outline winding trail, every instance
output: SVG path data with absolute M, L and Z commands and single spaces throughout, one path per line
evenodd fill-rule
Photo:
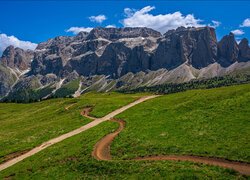
M 84 108 L 81 112 L 81 115 L 90 119 L 95 120 L 96 118 L 89 115 L 93 108 L 94 107 L 88 107 Z
M 78 134 L 87 130 L 98 125 L 99 124 L 105 121 L 109 120 L 115 116 L 134 106 L 143 102 L 150 99 L 158 97 L 158 95 L 152 95 L 150 96 L 146 96 L 139 99 L 114 111 L 101 118 L 96 118 L 91 122 L 79 128 L 67 133 L 60 136 L 52 139 L 44 143 L 39 146 L 34 148 L 26 153 L 12 159 L 1 164 L 0 165 L 0 171 L 1 171 L 25 159 L 49 147 L 68 138 Z
M 117 135 L 124 129 L 125 125 L 125 121 L 121 120 L 111 119 L 110 121 L 116 122 L 119 123 L 119 127 L 116 131 L 109 134 L 105 136 L 99 141 L 96 144 L 92 153 L 92 156 L 96 158 L 94 159 L 101 160 L 111 160 L 112 158 L 111 159 L 110 147 L 112 142 Z
M 205 164 L 217 166 L 225 168 L 232 169 L 239 172 L 239 173 L 250 176 L 250 164 L 241 162 L 231 161 L 219 158 L 214 158 L 197 156 L 183 155 L 162 155 L 160 156 L 156 156 L 140 157 L 130 160 L 137 161 L 141 161 L 145 160 L 156 161 L 162 160 L 177 161 L 186 161 Z M 119 123 L 119 127 L 116 131 L 109 134 L 105 136 L 99 141 L 96 144 L 92 153 L 92 155 L 95 159 L 108 161 L 112 160 L 112 158 L 110 152 L 110 147 L 112 143 L 112 142 L 115 138 L 125 127 L 125 121 L 121 120 L 112 119 L 110 120 Z

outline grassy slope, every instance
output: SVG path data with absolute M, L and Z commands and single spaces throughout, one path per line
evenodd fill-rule
M 101 117 L 118 108 L 133 101 L 143 94 L 133 94 L 105 93 L 101 94 L 97 93 L 88 93 L 76 99 L 52 99 L 36 103 L 26 104 L 0 103 L 0 162 L 3 161 L 5 156 L 11 153 L 18 152 L 29 149 L 42 143 L 54 137 L 56 137 L 79 127 L 89 122 L 89 120 L 81 116 L 80 113 L 81 109 L 86 106 L 94 106 L 93 115 L 97 117 Z M 68 104 L 77 103 L 69 109 L 69 112 L 64 109 Z
M 113 162 L 98 161 L 92 158 L 91 153 L 96 142 L 102 137 L 117 128 L 117 124 L 110 122 L 105 122 L 100 125 L 80 134 L 70 138 L 51 147 L 1 172 L 0 179 L 8 177 L 18 179 L 98 179 L 156 179 L 162 178 L 175 179 L 244 179 L 244 177 L 239 175 L 232 171 L 212 166 L 208 166 L 185 162 L 170 162 L 166 161 L 156 162 L 149 161 L 143 162 L 125 161 L 111 161 Z
M 234 86 L 207 90 L 195 90 L 163 96 L 143 103 L 117 116 L 123 119 L 127 122 L 126 127 L 113 144 L 112 149 L 113 155 L 118 159 L 122 158 L 127 159 L 139 156 L 170 154 L 182 154 L 220 157 L 235 160 L 250 162 L 250 84 Z
M 62 87 L 56 91 L 56 93 L 52 96 L 57 97 L 64 97 L 74 94 L 77 90 L 79 86 L 79 83 L 80 79 L 76 79 L 78 80 L 74 80 L 64 85 L 62 85 Z

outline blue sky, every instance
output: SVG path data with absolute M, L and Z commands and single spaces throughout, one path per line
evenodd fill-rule
M 91 27 L 113 25 L 117 27 L 129 26 L 130 25 L 134 26 L 138 24 L 142 26 L 147 25 L 163 32 L 168 27 L 175 23 L 175 16 L 185 23 L 188 21 L 198 25 L 216 25 L 211 21 L 217 21 L 220 25 L 216 29 L 218 39 L 227 34 L 231 31 L 235 30 L 237 39 L 244 37 L 250 38 L 250 27 L 244 27 L 240 27 L 245 19 L 250 18 L 250 2 L 246 1 L 170 1 L 136 0 L 120 1 L 122 0 L 104 1 L 99 0 L 97 1 L 25 1 L 0 1 L 1 11 L 0 22 L 0 34 L 5 36 L 0 39 L 0 46 L 7 43 L 9 36 L 15 36 L 18 40 L 27 41 L 34 43 L 38 43 L 59 35 L 73 35 L 73 32 L 65 32 L 72 27 Z M 140 13 L 136 18 L 134 15 L 147 6 L 146 12 Z M 106 18 L 100 17 L 95 17 L 103 14 Z M 162 23 L 165 23 L 165 27 L 160 27 Z M 125 8 L 130 8 L 124 13 Z M 246 21 L 245 26 L 250 22 Z M 180 11 L 181 15 L 176 13 Z

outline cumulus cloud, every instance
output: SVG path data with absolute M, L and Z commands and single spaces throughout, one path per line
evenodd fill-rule
M 237 29 L 230 32 L 234 33 L 233 34 L 237 36 L 238 35 L 243 35 L 245 32 L 244 31 L 240 29 Z
M 104 15 L 99 15 L 97 16 L 91 16 L 90 15 L 89 20 L 93 22 L 101 23 L 108 18 Z
M 208 24 L 208 26 L 215 28 L 219 27 L 221 24 L 221 22 L 213 20 L 212 19 L 212 24 Z
M 94 28 L 90 27 L 72 27 L 67 30 L 65 31 L 68 32 L 72 32 L 73 34 L 77 34 L 82 31 L 87 32 L 89 32 Z
M 198 27 L 203 26 L 200 19 L 196 19 L 193 14 L 184 15 L 183 16 L 181 12 L 176 12 L 168 14 L 162 14 L 156 15 L 150 14 L 150 11 L 154 10 L 156 8 L 152 6 L 147 6 L 137 11 L 133 9 L 127 8 L 124 9 L 124 11 L 126 18 L 122 20 L 122 24 L 126 27 L 148 27 L 156 30 L 162 33 L 164 33 L 169 30 L 174 29 L 175 29 L 181 26 L 188 27 L 195 26 L 193 27 Z
M 18 47 L 23 49 L 26 50 L 28 49 L 33 50 L 37 47 L 37 44 L 35 43 L 33 43 L 29 41 L 24 41 L 20 40 L 14 36 L 9 36 L 5 34 L 0 34 L 0 54 L 2 54 L 2 53 L 8 46 L 13 45 L 14 47 Z
M 246 18 L 240 26 L 241 27 L 250 27 L 250 18 L 247 18 L 247 20 Z
M 116 25 L 107 25 L 106 28 L 116 28 Z

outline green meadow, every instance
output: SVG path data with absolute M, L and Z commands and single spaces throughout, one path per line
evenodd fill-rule
M 92 116 L 101 117 L 116 109 L 129 103 L 139 98 L 142 94 L 101 93 L 87 93 L 79 98 L 71 99 L 73 98 L 52 99 L 39 102 L 26 104 L 4 103 L 0 103 L 0 162 L 5 161 L 16 154 L 21 153 L 34 147 L 48 140 L 75 129 L 90 122 L 90 120 L 81 116 L 80 113 L 83 108 L 87 106 L 92 106 L 95 108 L 91 113 Z M 72 104 L 75 104 L 67 110 L 64 108 Z
M 224 158 L 231 160 L 250 162 L 250 84 L 233 86 L 204 90 L 194 90 L 162 96 L 148 101 L 138 105 L 117 116 L 117 117 L 126 121 L 126 127 L 115 140 L 112 146 L 112 154 L 117 159 L 130 159 L 136 157 L 140 157 L 152 155 L 176 154 L 193 155 Z
M 118 124 L 111 122 L 106 122 L 84 132 L 52 146 L 25 160 L 5 170 L 0 173 L 0 179 L 6 178 L 7 179 L 66 179 L 167 179 L 243 179 L 247 178 L 231 170 L 219 168 L 215 166 L 208 166 L 200 164 L 185 162 L 155 161 L 143 161 L 139 162 L 133 161 L 99 161 L 94 159 L 91 155 L 91 153 L 96 142 L 104 136 L 118 128 Z
M 215 157 L 246 162 L 250 163 L 250 118 L 250 84 L 203 90 L 194 90 L 161 96 L 139 104 L 116 116 L 127 122 L 124 130 L 117 136 L 111 146 L 112 161 L 99 161 L 93 158 L 91 154 L 96 143 L 107 134 L 115 131 L 118 127 L 117 123 L 108 121 L 50 147 L 6 169 L 0 173 L 0 179 L 8 178 L 13 179 L 167 179 L 248 179 L 249 177 L 242 175 L 235 171 L 218 167 L 188 162 L 160 161 L 134 161 L 133 158 L 154 155 L 162 155 L 179 154 Z M 89 93 L 75 99 L 53 99 L 41 102 L 29 104 L 0 104 L 1 117 L 0 121 L 1 133 L 0 143 L 4 151 L 0 150 L 3 161 L 6 154 L 31 148 L 45 141 L 83 125 L 91 121 L 79 115 L 82 108 L 88 106 L 93 106 L 92 116 L 101 117 L 118 108 L 146 94 L 94 93 Z M 74 103 L 67 112 L 65 107 Z

